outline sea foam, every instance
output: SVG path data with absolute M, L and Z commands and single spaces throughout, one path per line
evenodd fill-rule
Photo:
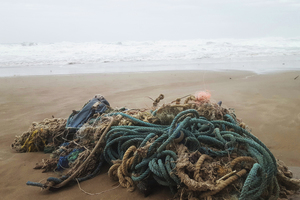
M 119 71 L 141 71 L 150 70 L 146 67 L 141 67 L 142 63 L 146 63 L 168 62 L 172 64 L 178 62 L 189 65 L 189 63 L 199 64 L 200 63 L 219 64 L 225 62 L 245 63 L 254 61 L 258 63 L 277 60 L 280 65 L 274 66 L 274 70 L 281 68 L 286 68 L 284 61 L 299 62 L 300 54 L 300 38 L 262 38 L 260 39 L 224 39 L 206 40 L 202 39 L 194 40 L 168 41 L 133 41 L 113 42 L 109 43 L 99 42 L 74 43 L 70 42 L 50 43 L 35 43 L 35 42 L 15 44 L 0 44 L 0 69 L 17 68 L 22 68 L 23 72 L 27 67 L 30 76 L 30 68 L 47 68 L 56 67 L 65 68 L 63 73 L 72 73 L 76 71 L 80 71 L 80 73 L 99 72 L 119 72 L 115 69 L 103 69 L 105 63 L 114 63 L 122 66 Z M 167 64 L 157 68 L 153 71 L 168 70 L 177 70 L 176 67 Z M 140 68 L 126 68 L 126 63 L 142 62 L 135 66 Z M 229 67 L 229 69 L 244 70 L 241 64 L 234 67 Z M 194 66 L 187 69 L 195 70 L 203 68 Z M 218 68 L 222 70 L 228 69 L 228 65 L 223 67 L 220 65 Z M 288 68 L 297 68 L 300 66 L 292 65 Z M 82 65 L 87 70 L 79 69 Z M 94 70 L 88 70 L 89 66 Z M 182 70 L 182 66 L 177 68 Z M 259 67 L 263 70 L 264 66 Z M 212 69 L 216 69 L 215 65 Z M 246 70 L 252 70 L 247 68 Z

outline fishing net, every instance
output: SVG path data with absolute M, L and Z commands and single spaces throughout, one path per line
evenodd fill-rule
M 104 113 L 91 116 L 79 129 L 74 132 L 65 127 L 67 119 L 46 119 L 40 123 L 33 123 L 29 130 L 16 138 L 12 146 L 18 152 L 46 151 L 51 153 L 50 159 L 45 159 L 36 165 L 35 169 L 43 169 L 43 172 L 50 171 L 56 171 L 61 173 L 60 177 L 49 177 L 45 183 L 28 182 L 27 184 L 41 187 L 47 189 L 61 188 L 71 182 L 87 180 L 97 175 L 104 162 L 108 163 L 110 167 L 108 174 L 112 179 L 118 181 L 121 186 L 132 192 L 137 188 L 147 196 L 151 193 L 155 185 L 161 185 L 169 188 L 175 199 L 270 199 L 286 198 L 291 194 L 295 193 L 300 187 L 300 180 L 293 178 L 292 174 L 282 161 L 276 160 L 268 148 L 257 138 L 250 131 L 246 124 L 237 118 L 233 109 L 222 107 L 220 103 L 211 103 L 208 93 L 198 93 L 197 97 L 190 95 L 184 98 L 178 98 L 168 104 L 158 105 L 165 96 L 161 95 L 153 101 L 153 109 L 117 109 L 107 108 Z

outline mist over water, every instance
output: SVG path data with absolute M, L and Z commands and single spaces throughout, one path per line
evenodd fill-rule
M 200 63 L 213 64 L 205 70 L 215 69 L 226 70 L 226 69 L 241 70 L 264 71 L 266 67 L 270 70 L 281 70 L 286 68 L 293 69 L 298 69 L 300 66 L 297 64 L 286 66 L 284 62 L 289 61 L 296 63 L 300 61 L 300 38 L 262 38 L 260 39 L 225 39 L 205 40 L 201 39 L 195 40 L 169 41 L 129 41 L 109 43 L 96 42 L 76 43 L 69 42 L 51 43 L 37 43 L 31 42 L 15 44 L 0 44 L 0 69 L 8 71 L 5 75 L 3 71 L 0 76 L 11 76 L 7 75 L 21 69 L 24 73 L 15 73 L 18 75 L 34 75 L 32 68 L 40 70 L 59 67 L 62 74 L 104 72 L 153 71 L 177 70 L 186 65 L 183 69 L 192 70 L 202 70 Z M 248 62 L 255 62 L 261 63 L 253 68 L 244 66 Z M 108 67 L 107 63 L 114 63 L 113 67 Z M 274 63 L 272 66 L 266 66 L 267 62 Z M 176 67 L 176 63 L 180 63 L 182 67 Z M 228 63 L 225 65 L 215 66 L 221 63 Z M 234 63 L 246 63 L 244 64 L 231 64 Z M 131 67 L 127 66 L 130 61 Z

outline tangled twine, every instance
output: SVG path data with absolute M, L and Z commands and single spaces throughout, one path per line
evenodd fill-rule
M 160 94 L 158 98 L 154 100 L 153 105 L 155 108 L 161 100 L 164 99 L 164 95 L 162 94 Z
M 66 154 L 73 148 L 79 146 L 85 149 L 71 165 L 72 169 L 64 176 L 58 179 L 50 177 L 45 184 L 28 182 L 28 184 L 50 189 L 63 187 L 71 181 L 83 181 L 93 177 L 98 173 L 103 161 L 99 160 L 100 154 L 111 166 L 107 174 L 112 178 L 119 181 L 120 185 L 132 192 L 139 183 L 151 180 L 160 185 L 169 187 L 175 198 L 188 199 L 217 199 L 229 195 L 239 197 L 239 199 L 267 199 L 287 195 L 290 190 L 294 191 L 300 188 L 299 180 L 292 178 L 284 164 L 278 163 L 268 148 L 257 138 L 251 134 L 244 123 L 237 119 L 233 111 L 207 101 L 200 101 L 190 95 L 181 106 L 177 100 L 174 104 L 167 104 L 152 112 L 137 109 L 120 112 L 112 112 L 90 119 L 75 135 L 76 139 L 67 146 L 59 148 Z M 114 119 L 107 123 L 107 118 Z M 94 166 L 88 169 L 89 165 Z
M 21 136 L 16 136 L 16 138 L 12 144 L 11 147 L 17 151 L 18 152 L 28 152 L 43 151 L 45 146 L 46 146 L 50 143 L 57 144 L 61 143 L 62 141 L 61 137 L 65 137 L 64 133 L 66 132 L 65 130 L 65 126 L 67 121 L 66 119 L 58 118 L 51 119 L 45 118 L 42 122 L 38 123 L 37 122 L 33 122 L 28 131 L 23 133 Z

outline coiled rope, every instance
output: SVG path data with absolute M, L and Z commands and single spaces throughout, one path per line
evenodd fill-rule
M 268 148 L 257 138 L 245 129 L 239 126 L 235 118 L 228 114 L 224 116 L 225 121 L 220 120 L 210 121 L 203 117 L 199 116 L 198 110 L 190 109 L 181 112 L 177 115 L 169 126 L 153 124 L 145 122 L 123 113 L 111 113 L 104 116 L 113 116 L 120 115 L 131 120 L 140 126 L 111 126 L 112 122 L 108 125 L 91 154 L 97 149 L 103 138 L 105 141 L 105 146 L 103 152 L 104 159 L 112 166 L 109 171 L 109 175 L 119 180 L 121 186 L 128 188 L 129 191 L 133 191 L 136 182 L 145 180 L 149 178 L 154 179 L 158 184 L 169 187 L 174 194 L 179 185 L 183 183 L 187 187 L 189 191 L 203 191 L 199 197 L 206 197 L 216 194 L 234 181 L 248 174 L 243 185 L 239 199 L 256 199 L 266 194 L 266 198 L 273 197 L 278 198 L 279 192 L 279 186 L 276 178 L 277 170 L 276 160 Z M 247 157 L 239 157 L 232 161 L 231 166 L 232 172 L 237 163 L 249 162 L 253 164 L 255 162 L 250 171 L 243 169 L 228 178 L 217 183 L 209 183 L 202 180 L 199 174 L 202 165 L 204 161 L 229 155 L 233 152 Z M 56 188 L 62 187 L 70 181 L 76 179 L 77 171 L 69 177 L 58 179 L 53 178 L 48 180 L 51 184 L 46 186 Z M 195 165 L 189 162 L 186 156 L 187 152 L 194 152 L 198 151 L 202 154 L 198 159 Z M 193 178 L 186 174 L 185 169 L 191 168 L 194 171 Z M 43 184 L 29 182 L 26 184 L 45 187 Z M 187 161 L 188 165 L 183 165 L 180 161 Z M 83 167 L 87 162 L 83 162 Z
M 201 195 L 202 197 L 215 194 L 240 177 L 248 173 L 246 169 L 237 172 L 235 176 L 229 177 L 226 181 L 216 185 L 203 186 L 204 182 L 200 183 L 199 174 L 195 174 L 194 179 L 192 180 L 185 175 L 176 164 L 178 157 L 176 150 L 168 150 L 172 146 L 176 146 L 176 143 L 185 145 L 189 151 L 193 152 L 197 150 L 203 154 L 199 159 L 196 165 L 199 173 L 201 164 L 204 160 L 213 157 L 220 157 L 228 155 L 233 151 L 252 157 L 251 161 L 255 160 L 257 162 L 250 171 L 247 177 L 240 195 L 240 199 L 256 199 L 261 196 L 264 191 L 268 191 L 268 197 L 274 196 L 278 197 L 279 192 L 278 183 L 276 178 L 277 168 L 275 158 L 266 146 L 252 134 L 246 130 L 238 126 L 237 121 L 230 115 L 225 116 L 226 121 L 217 120 L 215 121 L 210 121 L 200 116 L 196 110 L 191 109 L 180 112 L 174 119 L 170 126 L 164 126 L 145 123 L 139 120 L 122 113 L 122 117 L 126 117 L 144 126 L 117 127 L 119 126 L 112 127 L 106 136 L 106 145 L 104 149 L 104 157 L 109 164 L 124 159 L 127 150 L 133 148 L 138 148 L 134 151 L 132 159 L 131 166 L 125 169 L 131 169 L 131 178 L 133 182 L 141 181 L 150 177 L 154 178 L 158 184 L 170 187 L 171 191 L 175 192 L 174 188 L 182 182 L 190 189 L 195 184 L 194 191 L 205 191 L 208 189 L 213 190 Z M 236 147 L 242 145 L 246 147 L 246 152 Z M 125 166 L 124 161 L 119 166 Z M 128 171 L 126 173 L 128 177 Z M 193 184 L 190 184 L 191 180 Z M 121 114 L 119 113 L 113 115 Z

